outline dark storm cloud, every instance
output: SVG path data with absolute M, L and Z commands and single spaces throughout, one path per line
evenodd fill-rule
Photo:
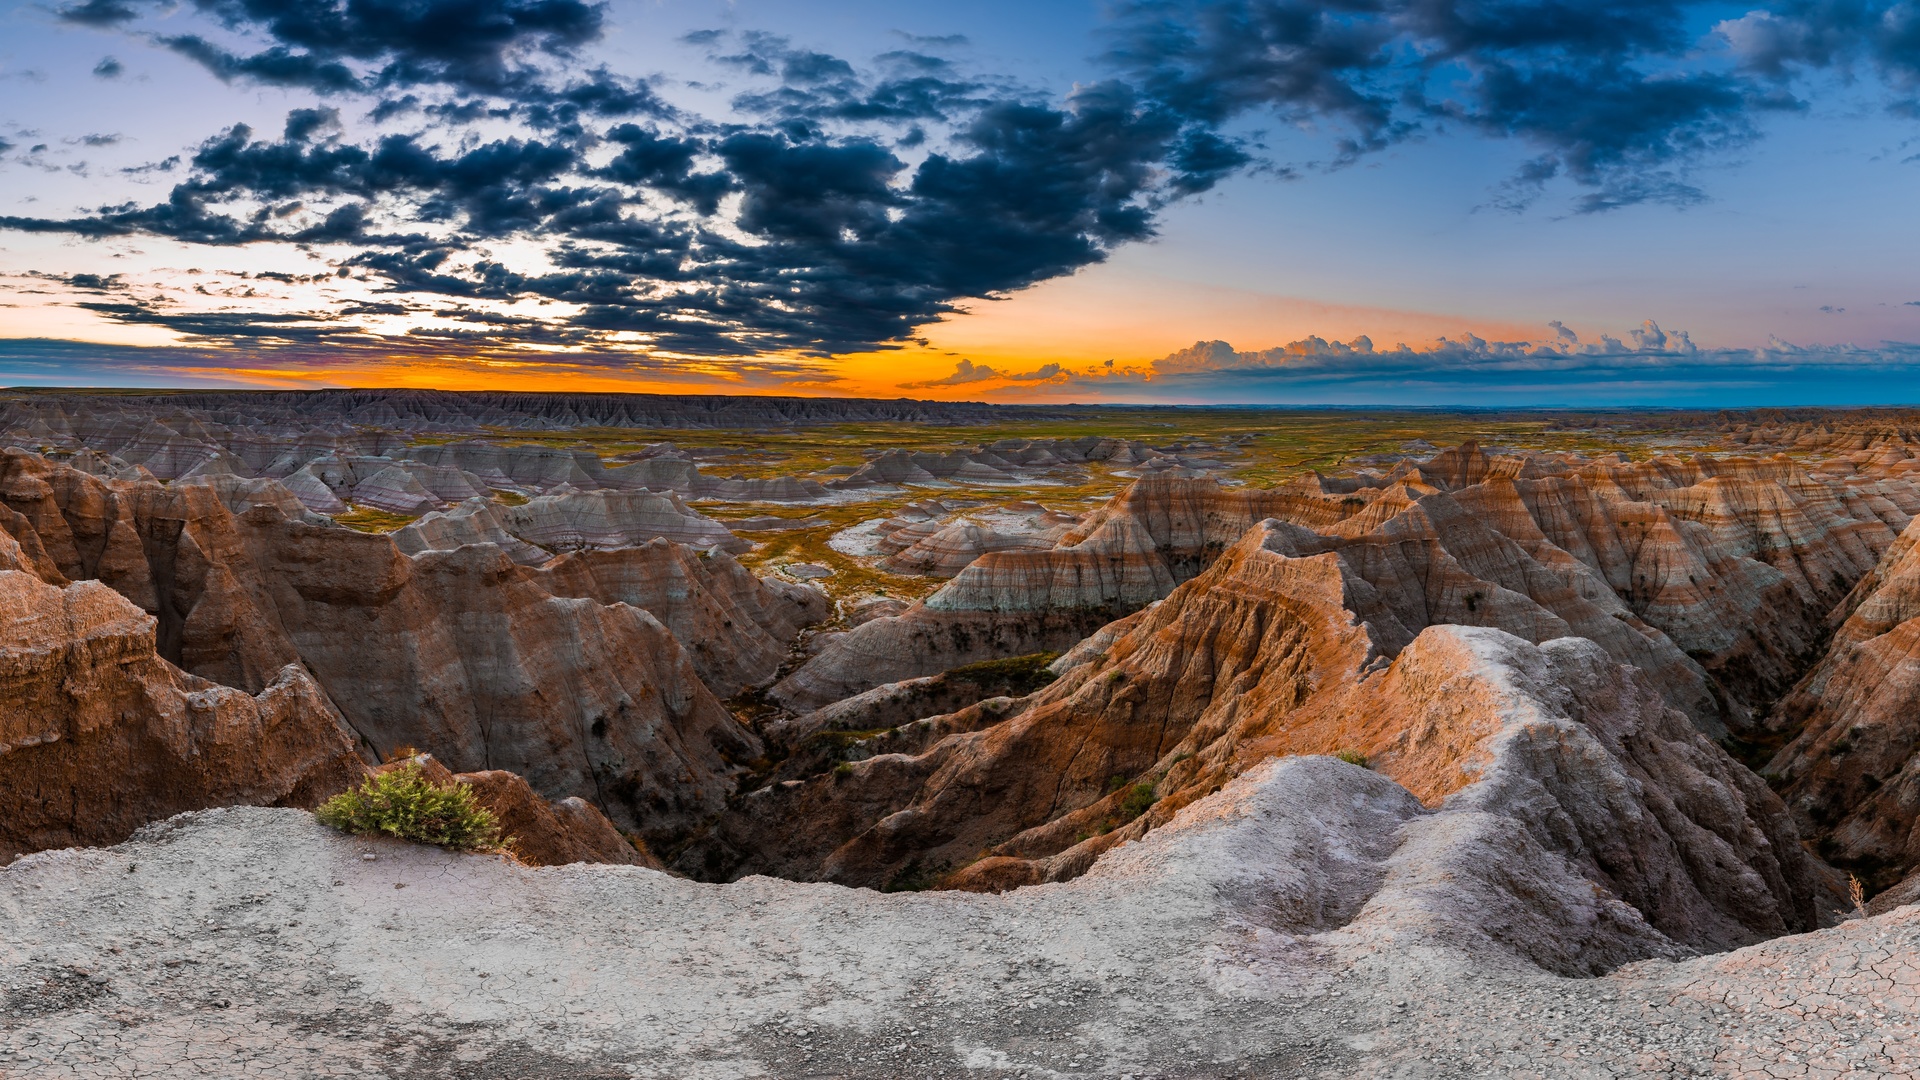
M 1704 5 L 1674 0 L 1638 0 L 1609 4 L 1548 0 L 1375 0 L 1330 4 L 1285 0 L 1134 0 L 1121 10 L 1111 51 L 1112 59 L 1170 108 L 1214 126 L 1255 111 L 1273 112 L 1292 124 L 1335 129 L 1334 163 L 1346 162 L 1411 136 L 1456 125 L 1527 142 L 1541 151 L 1508 188 L 1508 202 L 1522 202 L 1546 180 L 1563 175 L 1590 189 L 1577 208 L 1594 211 L 1644 201 L 1693 202 L 1701 193 L 1684 179 L 1685 167 L 1702 154 L 1737 147 L 1757 137 L 1756 115 L 1799 105 L 1777 87 L 1746 72 L 1697 70 L 1688 60 L 1700 43 L 1686 24 Z
M 721 199 L 737 185 L 734 178 L 723 171 L 695 171 L 696 160 L 706 149 L 700 140 L 661 135 L 658 130 L 629 123 L 616 126 L 605 134 L 607 141 L 620 147 L 619 153 L 606 165 L 593 171 L 591 175 L 627 185 L 650 187 L 691 205 L 703 215 L 714 215 Z
M 101 28 L 119 26 L 137 19 L 142 5 L 135 0 L 83 0 L 83 2 L 67 4 L 56 9 L 59 18 L 70 23 Z
M 529 53 L 563 57 L 602 34 L 604 4 L 577 0 L 192 0 L 193 8 L 231 33 L 270 40 L 272 44 L 256 51 L 236 50 L 198 33 L 158 34 L 152 39 L 198 62 L 221 79 L 304 87 L 326 93 L 439 84 L 468 92 L 501 92 L 536 81 L 520 60 Z M 87 0 L 58 9 L 62 20 L 102 28 L 128 25 L 165 7 L 148 0 Z
M 96 237 L 150 233 L 203 244 L 245 244 L 271 240 L 360 246 L 339 264 L 397 295 L 435 295 L 465 302 L 535 300 L 580 305 L 576 315 L 545 318 L 576 340 L 640 333 L 658 348 L 717 356 L 783 350 L 823 354 L 901 342 L 969 297 L 994 297 L 1102 260 L 1113 246 L 1151 236 L 1155 211 L 1168 199 L 1205 189 L 1248 159 L 1236 144 L 1113 82 L 1081 87 L 1068 102 L 954 75 L 939 58 L 894 51 L 865 73 L 847 61 L 767 34 L 704 37 L 737 70 L 762 73 L 776 85 L 739 96 L 740 110 L 757 121 L 721 127 L 675 114 L 646 85 L 597 69 L 569 83 L 523 81 L 491 95 L 430 102 L 388 97 L 382 110 L 424 109 L 446 124 L 515 118 L 547 134 L 442 145 L 414 132 L 352 141 L 334 109 L 295 109 L 276 139 L 237 124 L 196 148 L 187 175 L 161 204 L 106 206 L 77 219 L 1 218 L 4 227 Z M 540 244 L 550 265 L 542 271 L 515 269 L 476 250 L 476 244 L 515 237 Z M 275 49 L 316 64 L 336 61 L 319 37 L 290 35 Z M 167 308 L 96 307 L 120 321 L 189 320 Z M 285 337 L 285 320 L 262 322 L 268 339 Z M 907 145 L 927 147 L 916 164 L 898 155 Z M 173 328 L 198 335 L 217 328 L 188 323 Z
M 874 58 L 882 74 L 871 80 L 839 57 L 794 47 L 788 38 L 764 33 L 743 34 L 740 52 L 713 55 L 711 59 L 755 75 L 779 78 L 778 87 L 737 95 L 732 104 L 743 113 L 784 119 L 792 129 L 802 130 L 827 121 L 870 122 L 940 121 L 983 105 L 997 97 L 982 82 L 954 77 L 950 62 L 913 52 L 891 51 Z M 724 38 L 706 42 L 718 46 Z M 1003 86 L 997 96 L 1009 96 Z

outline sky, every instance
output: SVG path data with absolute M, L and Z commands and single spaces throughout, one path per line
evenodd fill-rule
M 1920 0 L 1796 0 L 1760 5 L 1647 0 L 1120 0 L 919 4 L 752 0 L 0 0 L 0 385 L 361 386 L 862 395 L 1011 401 L 1498 406 L 1920 404 Z

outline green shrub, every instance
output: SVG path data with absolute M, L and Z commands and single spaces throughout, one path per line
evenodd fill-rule
M 1334 756 L 1344 762 L 1364 768 L 1368 767 L 1368 759 L 1367 755 L 1359 751 L 1351 749 L 1344 749 L 1337 752 Z
M 1152 782 L 1143 780 L 1133 785 L 1122 799 L 1119 810 L 1123 823 L 1132 821 L 1147 811 L 1157 800 L 1156 786 Z
M 355 835 L 389 835 L 414 842 L 437 845 L 455 851 L 495 851 L 511 842 L 502 839 L 496 815 L 479 804 L 471 788 L 461 783 L 442 785 L 431 782 L 418 764 L 413 763 L 370 777 L 359 786 L 336 795 L 320 807 L 316 815 L 322 823 Z

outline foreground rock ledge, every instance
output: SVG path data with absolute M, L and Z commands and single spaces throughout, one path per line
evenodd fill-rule
M 1593 980 L 1553 977 L 1498 945 L 1499 928 L 1466 925 L 1472 910 L 1382 888 L 1357 913 L 1340 910 L 1347 891 L 1374 889 L 1364 869 L 1406 793 L 1382 777 L 1326 758 L 1287 758 L 1257 769 L 1073 881 L 1000 894 L 890 894 L 754 877 L 728 886 L 695 883 L 637 867 L 525 868 L 497 859 L 339 836 L 296 809 L 233 808 L 181 814 L 114 848 L 43 852 L 0 871 L 0 1076 L 712 1077 L 1083 1076 L 1892 1076 L 1920 1071 L 1920 907 L 1697 960 L 1640 962 Z M 1321 892 L 1317 931 L 1271 900 L 1304 884 Z

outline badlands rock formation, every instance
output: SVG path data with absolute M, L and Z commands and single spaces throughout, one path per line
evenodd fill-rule
M 1123 470 L 1192 474 L 1226 467 L 1218 460 L 1193 456 L 1194 452 L 1225 453 L 1214 446 L 1185 444 L 1175 448 L 1156 448 L 1142 442 L 1090 436 L 1077 439 L 1001 440 L 970 451 L 935 453 L 900 450 L 885 451 L 831 484 L 836 489 L 856 489 L 878 485 L 939 487 L 962 483 L 1001 485 L 1038 481 L 1083 481 L 1087 475 L 1081 467 L 1094 461 Z
M 1078 876 L 1104 852 L 1173 819 L 1182 807 L 1274 755 L 1353 751 L 1439 813 L 1427 867 L 1449 865 L 1444 845 L 1539 844 L 1646 921 L 1645 936 L 1600 922 L 1605 943 L 1576 944 L 1562 936 L 1547 967 L 1603 969 L 1674 947 L 1722 948 L 1816 926 L 1824 883 L 1776 796 L 1666 704 L 1648 676 L 1617 664 L 1591 639 L 1558 637 L 1536 647 L 1500 630 L 1437 625 L 1411 636 L 1340 553 L 1293 556 L 1288 527 L 1272 521 L 1140 619 L 1106 653 L 1017 705 L 988 702 L 931 727 L 927 745 L 867 758 L 812 779 L 762 788 L 743 802 L 718 833 L 682 858 L 688 870 L 756 872 L 878 886 L 930 875 L 953 887 L 999 889 Z
M 1910 525 L 1876 572 L 1863 579 L 1834 616 L 1841 621 L 1824 658 L 1769 716 L 1769 733 L 1794 736 L 1766 768 L 1785 782 L 1784 792 L 1810 834 L 1822 837 L 1821 855 L 1862 877 L 1876 891 L 1892 886 L 1920 867 L 1920 780 L 1913 767 L 1920 749 L 1920 618 L 1920 531 Z
M 885 683 L 999 655 L 1067 648 L 1100 625 L 1159 598 L 1199 572 L 1264 517 L 1324 535 L 1326 544 L 1355 548 L 1356 570 L 1384 592 L 1408 629 L 1443 622 L 1506 626 L 1537 641 L 1569 631 L 1596 639 L 1618 660 L 1652 670 L 1670 698 L 1712 733 L 1751 731 L 1754 709 L 1781 693 L 1817 658 L 1827 612 L 1877 560 L 1920 507 L 1920 491 L 1908 470 L 1835 463 L 1818 475 L 1784 458 L 1627 463 L 1532 455 L 1490 456 L 1470 446 L 1383 474 L 1312 478 L 1272 490 L 1221 487 L 1210 481 L 1155 476 L 1138 481 L 1050 550 L 985 554 L 921 604 L 895 619 L 875 620 L 842 636 L 774 689 L 775 699 L 802 710 Z
M 94 446 L 105 431 L 134 428 L 156 414 L 179 419 L 175 426 L 246 427 L 272 435 L 302 438 L 317 429 L 478 430 L 493 428 L 545 431 L 587 427 L 622 428 L 737 428 L 746 430 L 866 422 L 887 422 L 931 425 L 960 424 L 1015 417 L 1025 420 L 1067 418 L 1072 412 L 1012 408 L 979 403 L 857 399 L 576 393 L 461 392 L 368 389 L 299 392 L 225 391 L 169 392 L 149 396 L 38 392 L 12 397 L 0 413 L 0 428 L 32 428 L 50 438 L 71 437 Z
M 23 564 L 49 584 L 96 580 L 153 615 L 157 655 L 194 675 L 255 695 L 281 683 L 290 664 L 308 674 L 363 747 L 378 758 L 402 747 L 427 748 L 457 771 L 506 769 L 524 776 L 544 798 L 585 797 L 624 827 L 658 839 L 681 832 L 723 806 L 741 762 L 758 756 L 759 740 L 722 707 L 702 673 L 727 694 L 770 677 L 799 626 L 824 616 L 825 598 L 801 587 L 760 583 L 723 555 L 705 556 L 665 543 L 567 555 L 541 568 L 525 568 L 492 542 L 405 554 L 392 539 L 287 517 L 285 493 L 269 483 L 259 502 L 207 482 L 108 481 L 15 450 L 0 458 L 0 501 Z M 702 649 L 691 655 L 661 618 L 700 638 Z M 149 819 L 184 807 L 155 805 Z
M 98 581 L 52 584 L 39 575 L 49 569 L 9 537 L 0 536 L 0 807 L 0 863 L 38 849 L 119 842 L 146 822 L 191 808 L 239 803 L 311 805 L 357 778 L 361 770 L 351 733 L 316 684 L 296 663 L 283 666 L 254 694 L 187 675 L 156 653 L 156 620 Z
M 882 453 L 832 479 L 710 477 L 701 454 L 658 442 L 606 462 L 590 451 L 502 440 L 499 429 L 637 424 L 647 402 L 478 396 L 193 396 L 107 402 L 31 394 L 1 404 L 0 563 L 0 858 L 28 853 L 0 874 L 0 1072 L 83 1076 L 168 1069 L 187 1045 L 201 1074 L 449 1073 L 528 1076 L 995 1075 L 1902 1075 L 1916 1071 L 1915 830 L 1913 626 L 1920 617 L 1920 468 L 1907 418 L 1792 413 L 1662 418 L 1663 431 L 1717 457 L 1368 449 L 1370 463 L 1265 488 L 1209 478 L 1239 447 L 1228 440 L 979 440 L 972 449 Z M 335 836 L 299 810 L 392 757 L 473 787 L 520 839 L 522 864 L 626 863 L 554 869 Z M 1133 480 L 1092 514 L 1059 514 L 990 490 L 1116 475 Z M 700 501 L 841 503 L 800 529 L 729 531 Z M 377 506 L 418 518 L 389 536 L 339 528 L 330 515 Z M 816 558 L 827 589 L 754 576 L 751 565 L 800 569 Z M 887 573 L 949 579 L 904 607 Z M 828 407 L 794 423 L 890 414 L 868 403 Z M 763 413 L 715 404 L 715 423 Z M 1605 415 L 1576 431 L 1625 430 Z
M 155 653 L 156 620 L 98 581 L 55 586 L 30 571 L 18 542 L 0 536 L 0 655 L 5 664 L 0 703 L 0 803 L 0 864 L 37 849 L 117 843 L 143 824 L 189 808 L 238 804 L 311 806 L 360 779 L 368 771 L 355 750 L 355 735 L 300 664 L 288 664 L 254 696 L 185 673 Z M 440 782 L 466 782 L 500 819 L 519 859 L 532 866 L 587 862 L 658 865 L 619 833 L 597 808 L 576 796 L 550 802 L 536 794 L 523 777 L 501 769 L 453 776 L 431 758 L 418 758 Z

